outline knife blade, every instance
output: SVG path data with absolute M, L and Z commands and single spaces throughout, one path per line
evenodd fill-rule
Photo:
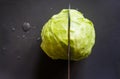
M 70 47 L 70 25 L 71 27 L 70 20 L 70 9 L 71 7 L 69 3 L 68 14 L 68 79 L 70 79 L 70 62 L 71 58 Z

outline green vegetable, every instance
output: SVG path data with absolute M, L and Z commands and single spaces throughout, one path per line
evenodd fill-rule
M 46 54 L 53 59 L 62 59 L 67 60 L 68 56 L 67 58 L 68 41 L 68 9 L 63 9 L 60 13 L 53 16 L 52 17 L 47 23 L 43 26 L 41 34 L 42 38 L 42 40 L 41 47 Z M 95 39 L 95 32 L 93 23 L 82 15 L 82 13 L 76 10 L 72 9 L 70 9 L 70 16 L 71 20 L 70 33 L 71 56 L 71 60 L 77 61 L 85 58 L 89 56 L 91 52 L 93 45 L 94 47 Z

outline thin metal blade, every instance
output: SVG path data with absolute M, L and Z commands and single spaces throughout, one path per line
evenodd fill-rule
M 70 20 L 70 9 L 71 7 L 69 3 L 68 14 L 68 79 L 70 79 L 70 62 L 71 58 L 70 47 L 70 25 L 71 27 Z

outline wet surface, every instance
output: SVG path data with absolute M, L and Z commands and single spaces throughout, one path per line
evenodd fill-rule
M 69 1 L 67 0 L 51 0 L 47 1 L 43 0 L 1 0 L 0 3 L 0 79 L 67 79 L 67 62 L 62 60 L 53 60 L 48 57 L 42 50 L 40 47 L 41 39 L 40 35 L 42 27 L 48 20 L 51 16 L 59 12 L 60 11 L 64 8 L 68 8 Z M 76 1 L 71 1 L 71 7 L 80 11 L 84 14 L 84 16 L 92 20 L 95 26 L 96 34 L 96 43 L 93 49 L 92 53 L 87 59 L 80 61 L 71 63 L 71 79 L 120 79 L 120 69 L 119 65 L 120 53 L 119 46 L 120 48 L 120 23 L 120 1 L 118 0 L 92 0 L 88 1 L 84 0 L 74 0 Z

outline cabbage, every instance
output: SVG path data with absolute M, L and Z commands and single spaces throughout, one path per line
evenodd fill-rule
M 41 47 L 43 50 L 50 58 L 55 59 L 61 59 L 66 60 L 68 59 L 67 55 L 68 43 L 68 9 L 63 9 L 61 12 L 53 16 L 52 17 L 47 23 L 43 26 L 41 34 L 42 40 Z M 76 10 L 72 9 L 70 9 L 70 16 L 71 20 L 70 33 L 70 40 L 71 56 L 71 60 L 77 61 L 85 58 L 89 56 L 93 47 L 95 43 L 95 32 L 93 23 L 82 15 L 82 13 Z

